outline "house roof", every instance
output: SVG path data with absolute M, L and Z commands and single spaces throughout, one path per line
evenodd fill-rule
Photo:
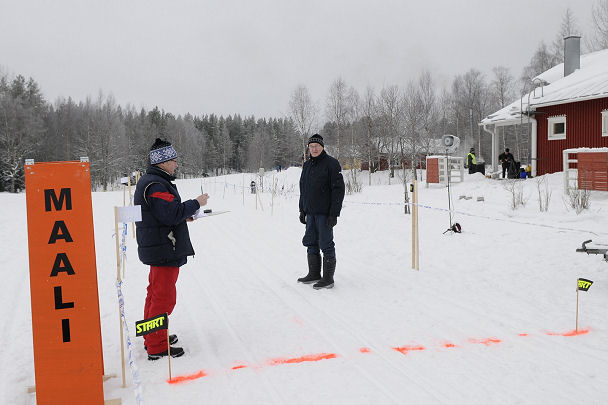
M 548 84 L 534 90 L 500 110 L 483 119 L 480 124 L 485 125 L 493 124 L 498 125 L 511 125 L 518 122 L 522 119 L 521 110 L 528 111 L 528 100 L 532 111 L 537 107 L 569 103 L 599 98 L 608 97 L 608 49 L 581 55 L 581 67 L 566 77 L 563 76 L 564 67 L 563 63 L 555 66 L 534 78 L 532 82 L 542 81 Z

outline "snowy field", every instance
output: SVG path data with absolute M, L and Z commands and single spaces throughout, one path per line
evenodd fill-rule
M 232 212 L 198 220 L 188 225 L 197 255 L 182 268 L 178 282 L 178 302 L 171 319 L 171 333 L 176 333 L 187 354 L 172 361 L 173 382 L 169 384 L 167 360 L 148 362 L 141 338 L 134 338 L 134 323 L 142 318 L 148 269 L 139 262 L 129 225 L 126 273 L 123 289 L 126 313 L 145 404 L 593 404 L 605 404 L 608 397 L 608 266 L 600 256 L 574 252 L 585 239 L 608 244 L 608 192 L 592 192 L 590 208 L 578 215 L 565 207 L 561 173 L 547 176 L 552 193 L 548 212 L 539 212 L 536 179 L 522 181 L 526 205 L 512 211 L 505 181 L 485 179 L 481 174 L 467 175 L 463 183 L 452 183 L 454 221 L 462 224 L 462 234 L 444 233 L 449 224 L 447 191 L 443 185 L 419 186 L 420 223 L 420 271 L 411 270 L 411 215 L 403 215 L 403 188 L 397 177 L 388 184 L 387 173 L 375 173 L 370 187 L 366 171 L 360 174 L 363 192 L 347 195 L 335 232 L 337 259 L 335 289 L 318 291 L 295 281 L 307 272 L 306 251 L 300 242 L 305 228 L 298 222 L 298 167 L 265 175 L 266 186 L 275 181 L 282 192 L 273 199 L 270 192 L 261 193 L 261 204 L 248 191 L 243 195 L 241 186 L 256 178 L 251 174 L 177 181 L 183 199 L 198 196 L 202 188 L 211 196 L 208 208 Z M 4 289 L 0 299 L 5 315 L 0 338 L 3 355 L 0 378 L 0 404 L 35 404 L 35 394 L 27 394 L 27 387 L 35 385 L 31 325 L 25 194 L 1 194 L 0 216 Z M 121 388 L 120 338 L 117 305 L 113 205 L 122 205 L 123 191 L 92 193 L 105 372 L 119 376 L 104 383 L 105 399 L 121 398 L 123 404 L 136 404 L 132 375 L 127 365 L 127 388 Z M 576 281 L 579 276 L 595 281 L 589 292 L 580 292 L 578 333 L 575 333 Z

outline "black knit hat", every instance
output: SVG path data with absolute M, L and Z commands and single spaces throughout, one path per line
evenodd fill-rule
M 170 142 L 160 139 L 161 138 L 156 138 L 155 142 L 150 149 L 150 164 L 154 165 L 168 161 L 177 158 L 177 153 Z
M 317 134 L 315 134 L 311 136 L 308 141 L 308 145 L 312 143 L 317 143 L 324 147 L 323 139 L 321 135 Z

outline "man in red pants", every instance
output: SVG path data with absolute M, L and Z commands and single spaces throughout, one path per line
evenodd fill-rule
M 136 223 L 136 232 L 139 258 L 145 264 L 150 265 L 149 282 L 144 309 L 144 320 L 164 313 L 171 314 L 176 304 L 176 283 L 179 273 L 179 268 L 187 263 L 187 256 L 195 255 L 189 236 L 187 224 L 199 208 L 207 204 L 208 194 L 203 194 L 193 199 L 182 202 L 174 181 L 174 174 L 178 166 L 177 153 L 170 142 L 157 138 L 150 150 L 150 166 L 137 184 L 134 196 L 134 203 L 141 206 L 142 220 Z M 179 357 L 185 353 L 181 347 L 171 347 L 169 352 L 167 348 L 167 332 L 162 330 L 143 336 L 149 360 L 155 360 L 168 355 Z M 176 335 L 170 335 L 169 344 L 177 343 L 178 339 Z

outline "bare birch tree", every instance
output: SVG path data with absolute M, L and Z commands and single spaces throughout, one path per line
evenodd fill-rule
M 564 38 L 565 38 L 571 35 L 580 35 L 580 30 L 576 24 L 576 20 L 573 13 L 570 8 L 566 8 L 565 12 L 563 14 L 559 32 L 556 35 L 552 44 L 553 52 L 556 62 L 560 63 L 564 62 Z
M 587 43 L 591 51 L 595 51 L 604 49 L 608 49 L 608 0 L 597 0 L 592 7 L 592 27 L 593 33 L 591 34 L 590 39 Z
M 347 90 L 346 84 L 340 77 L 331 84 L 326 106 L 326 113 L 328 120 L 336 122 L 336 148 L 335 157 L 340 162 L 341 152 L 340 144 L 341 142 L 341 131 L 345 126 L 348 117 Z
M 423 71 L 418 81 L 421 114 L 420 143 L 420 147 L 422 152 L 428 155 L 434 149 L 437 136 L 437 130 L 440 121 L 439 108 L 436 92 L 435 85 L 430 71 Z
M 368 185 L 371 185 L 372 161 L 372 153 L 373 143 L 372 139 L 374 131 L 374 122 L 377 116 L 376 97 L 373 88 L 367 86 L 367 88 L 362 101 L 362 113 L 365 124 L 365 128 L 367 137 L 366 148 L 368 164 Z
M 503 108 L 515 98 L 514 85 L 514 77 L 510 72 L 509 68 L 502 66 L 497 66 L 492 69 L 494 76 L 491 82 L 491 92 L 494 103 L 499 109 Z M 503 126 L 502 133 L 502 148 L 506 148 L 506 143 L 504 130 Z
M 397 152 L 401 133 L 402 103 L 401 93 L 396 85 L 385 87 L 381 90 L 377 105 L 379 114 L 379 119 L 381 123 L 381 130 L 382 146 L 386 152 L 388 164 L 389 174 L 388 181 L 390 185 L 391 177 L 395 176 L 393 167 Z
M 357 153 L 357 149 L 355 145 L 356 131 L 356 123 L 358 122 L 362 112 L 361 98 L 360 98 L 359 94 L 355 88 L 351 86 L 347 92 L 347 116 L 346 123 L 349 124 L 350 134 L 350 140 L 349 155 L 351 162 L 351 168 L 355 167 L 355 162 Z
M 311 131 L 316 119 L 318 109 L 311 99 L 308 89 L 304 86 L 299 86 L 293 91 L 289 105 L 289 114 L 294 123 L 302 142 L 302 159 L 306 155 L 307 141 L 311 135 Z

